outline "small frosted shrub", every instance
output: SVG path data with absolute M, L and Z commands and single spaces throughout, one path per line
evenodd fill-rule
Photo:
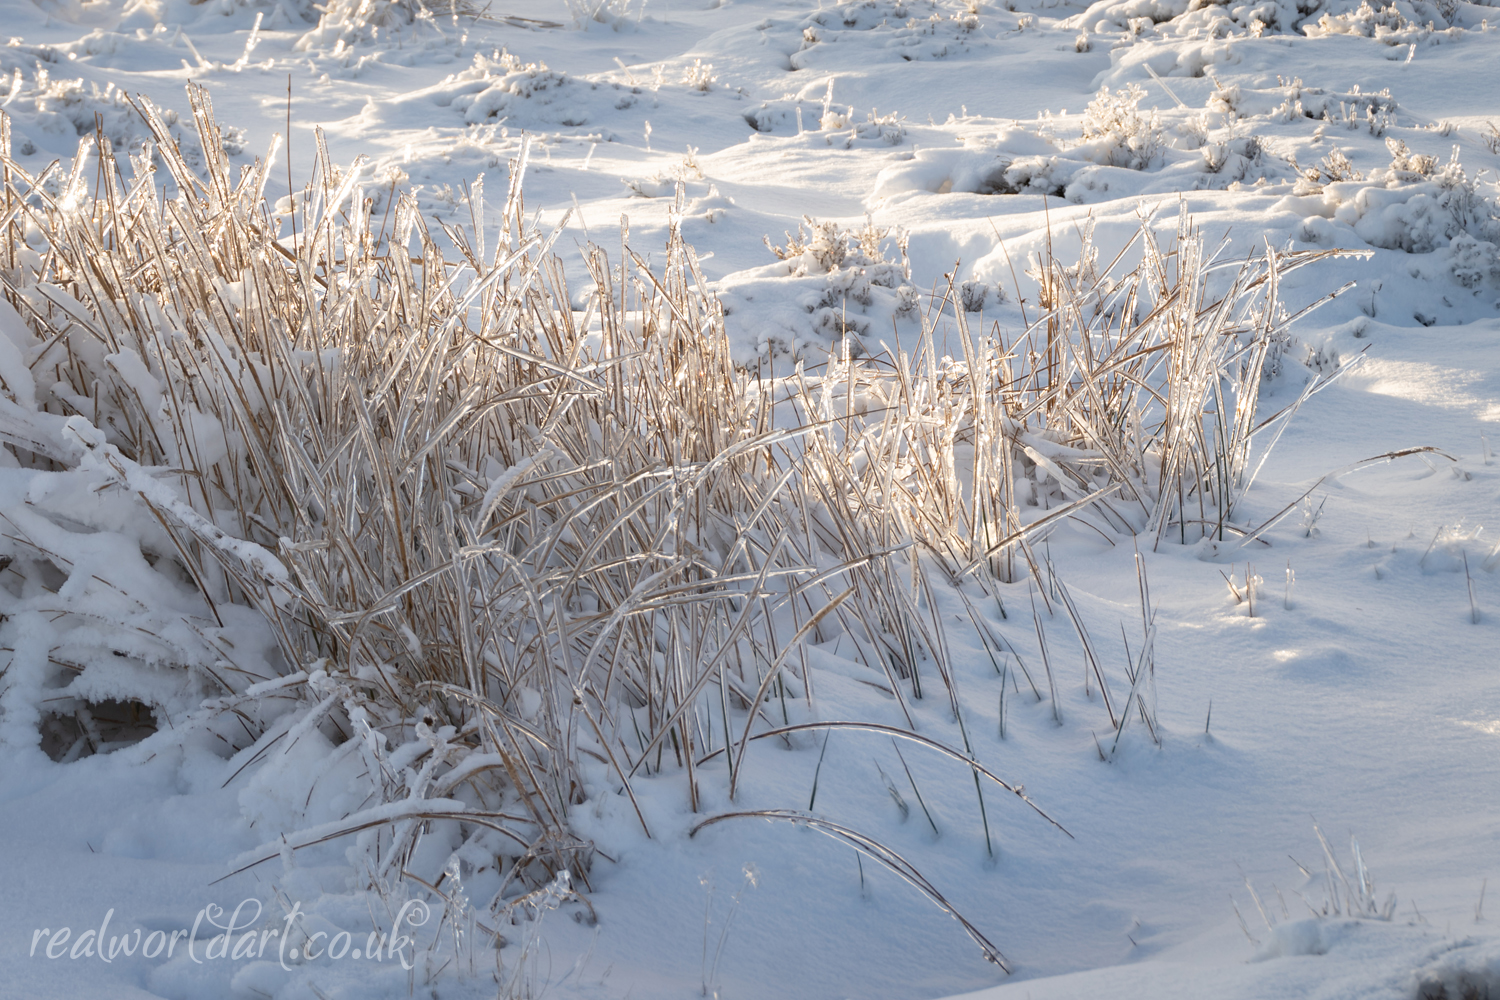
M 1335 149 L 1322 160 L 1319 173 L 1328 180 L 1334 182 L 1349 180 L 1359 181 L 1363 179 L 1363 173 L 1357 170 L 1341 150 Z
M 1147 169 L 1161 154 L 1165 141 L 1158 114 L 1154 109 L 1148 114 L 1143 114 L 1137 107 L 1146 94 L 1140 86 L 1132 83 L 1113 93 L 1106 84 L 1088 106 L 1084 120 L 1082 137 L 1085 144 L 1094 144 L 1094 159 L 1098 162 L 1140 170 Z
M 693 65 L 687 68 L 684 73 L 683 82 L 694 91 L 707 92 L 712 89 L 712 85 L 717 81 L 718 77 L 713 74 L 713 65 L 704 63 L 701 58 L 694 60 Z

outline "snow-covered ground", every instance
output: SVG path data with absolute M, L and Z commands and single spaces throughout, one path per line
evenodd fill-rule
M 949 636 L 967 732 L 943 697 L 909 701 L 912 730 L 972 753 L 1066 830 L 1002 795 L 980 817 L 969 767 L 878 732 L 838 729 L 753 745 L 731 804 L 723 780 L 703 780 L 696 812 L 672 769 L 633 782 L 650 838 L 605 771 L 572 807 L 571 827 L 597 847 L 586 894 L 598 922 L 575 900 L 504 928 L 502 985 L 485 934 L 476 928 L 447 968 L 400 962 L 453 949 L 431 935 L 443 902 L 408 879 L 392 890 L 433 904 L 433 918 L 401 954 L 288 961 L 278 936 L 218 957 L 206 944 L 246 899 L 235 930 L 285 928 L 288 911 L 361 949 L 380 903 L 355 885 L 351 837 L 307 847 L 231 876 L 264 845 L 356 810 L 315 729 L 285 752 L 262 739 L 225 757 L 194 727 L 195 704 L 171 704 L 182 724 L 120 749 L 57 763 L 36 744 L 41 692 L 25 663 L 89 654 L 47 645 L 53 609 L 128 600 L 103 580 L 151 578 L 138 554 L 79 542 L 102 586 L 6 583 L 0 683 L 0 997 L 32 998 L 492 996 L 802 998 L 1483 997 L 1500 991 L 1500 899 L 1484 900 L 1486 879 L 1500 876 L 1500 462 L 1500 8 L 1461 2 L 1059 0 L 500 0 L 492 4 L 371 0 L 15 0 L 4 8 L 0 90 L 16 161 L 35 175 L 101 125 L 122 159 L 150 133 L 126 97 L 146 96 L 189 145 L 188 82 L 206 87 L 236 170 L 290 129 L 266 190 L 274 201 L 308 180 L 321 128 L 334 164 L 369 157 L 363 176 L 377 216 L 392 189 L 411 188 L 428 220 L 472 226 L 465 186 L 487 175 L 493 230 L 511 162 L 530 141 L 524 205 L 544 229 L 568 221 L 556 245 L 577 295 L 589 286 L 579 246 L 629 243 L 649 263 L 676 220 L 721 299 L 736 361 L 778 373 L 824 364 L 841 330 L 859 355 L 912 345 L 951 275 L 973 328 L 1013 345 L 1039 310 L 1035 262 L 1049 250 L 1071 264 L 1089 234 L 1103 269 L 1143 224 L 1170 236 L 1182 210 L 1227 260 L 1267 248 L 1358 250 L 1286 274 L 1278 291 L 1292 314 L 1352 281 L 1358 285 L 1292 325 L 1260 388 L 1264 413 L 1306 397 L 1234 514 L 1248 528 L 1291 510 L 1252 542 L 1112 531 L 1065 520 L 1038 545 L 1054 570 L 1002 589 L 1009 617 L 990 617 L 1046 690 L 1032 609 L 1055 575 L 1103 650 L 1116 700 L 1128 687 L 1118 630 L 1139 649 L 1143 571 L 1155 614 L 1155 725 L 1114 732 L 1056 591 L 1040 603 L 1056 697 L 1005 678 L 967 624 Z M 690 833 L 705 818 L 742 809 L 794 809 L 869 835 L 907 859 L 1007 959 L 1009 975 L 916 888 L 809 825 L 737 818 Z M 24 469 L 0 455 L 0 533 L 34 542 L 82 506 L 79 483 Z M 823 644 L 810 718 L 906 725 L 882 678 Z M 167 590 L 134 594 L 143 632 L 173 627 Z M 257 615 L 235 607 L 221 632 L 254 650 L 268 647 Z M 99 956 L 105 938 L 145 941 L 158 929 L 173 954 Z M 819 252 L 840 229 L 868 234 L 841 262 Z M 0 372 L 15 403 L 21 354 L 4 344 Z M 95 671 L 97 698 L 142 690 Z M 932 312 L 938 338 L 957 329 L 952 309 Z

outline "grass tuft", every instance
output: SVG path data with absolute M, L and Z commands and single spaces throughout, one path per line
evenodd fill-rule
M 600 763 L 651 835 L 632 783 L 675 765 L 697 812 L 701 780 L 723 780 L 736 796 L 751 741 L 840 723 L 790 723 L 787 704 L 814 699 L 804 644 L 847 638 L 857 660 L 883 677 L 907 726 L 847 724 L 918 741 L 971 768 L 989 844 L 981 775 L 1026 798 L 973 759 L 936 594 L 976 587 L 1004 614 L 1003 587 L 1029 577 L 1052 612 L 1032 544 L 1068 518 L 1106 535 L 1223 539 L 1251 477 L 1251 441 L 1285 415 L 1258 415 L 1260 377 L 1291 321 L 1277 303 L 1281 275 L 1333 253 L 1258 251 L 1237 262 L 1212 256 L 1184 213 L 1165 242 L 1147 220 L 1112 268 L 1040 260 L 1041 315 L 1013 342 L 973 335 L 956 307 L 960 361 L 942 356 L 930 323 L 912 353 L 831 357 L 824 371 L 763 380 L 731 359 L 721 311 L 676 223 L 655 269 L 630 247 L 584 249 L 592 291 L 579 299 L 552 250 L 562 231 L 528 222 L 522 194 L 528 147 L 512 162 L 492 232 L 482 177 L 467 191 L 474 226 L 431 231 L 412 197 L 398 194 L 383 222 L 365 193 L 362 161 L 336 167 L 319 132 L 310 182 L 294 198 L 267 199 L 278 145 L 248 168 L 232 169 L 206 91 L 189 89 L 203 162 L 187 161 L 154 106 L 138 103 L 156 144 L 122 165 L 107 138 L 85 137 L 72 164 L 33 175 L 1 148 L 5 184 L 0 291 L 22 321 L 0 356 L 0 436 L 23 466 L 80 472 L 95 490 L 126 496 L 155 522 L 141 551 L 178 569 L 214 620 L 230 607 L 256 608 L 273 632 L 281 669 L 214 673 L 223 705 L 300 690 L 298 733 L 318 726 L 365 761 L 376 805 L 286 837 L 287 850 L 374 829 L 366 874 L 373 884 L 403 875 L 435 821 L 451 821 L 506 874 L 493 906 L 570 874 L 586 887 L 593 846 L 573 833 L 569 814 L 599 789 L 585 762 Z M 1135 706 L 1154 738 L 1153 617 L 1141 569 L 1144 642 L 1117 709 L 1066 587 L 1051 583 L 1078 630 L 1118 739 Z M 911 701 L 944 698 L 964 736 L 964 752 L 915 735 Z M 904 860 L 823 820 L 826 828 L 923 888 Z M 972 624 L 992 656 L 1003 642 L 965 594 Z M 272 743 L 270 720 L 255 715 L 247 736 Z M 1042 645 L 1055 718 L 1061 716 L 1046 645 Z M 251 863 L 283 855 L 280 842 L 246 856 Z

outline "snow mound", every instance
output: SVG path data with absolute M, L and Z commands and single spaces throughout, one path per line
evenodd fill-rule
M 1131 39 L 1223 39 L 1238 36 L 1260 37 L 1269 34 L 1300 34 L 1314 38 L 1340 34 L 1371 38 L 1388 45 L 1433 44 L 1460 36 L 1462 30 L 1449 26 L 1459 4 L 1398 0 L 1375 8 L 1366 0 L 1249 0 L 1221 3 L 1208 0 L 1098 0 L 1085 11 L 1064 21 L 1062 26 L 1102 34 L 1123 30 Z
M 1183 111 L 1143 113 L 1136 108 L 1143 95 L 1138 87 L 1111 94 L 1106 84 L 1080 122 L 1080 131 L 1065 138 L 1056 120 L 1046 119 L 1036 128 L 1007 123 L 986 134 L 968 134 L 954 147 L 927 147 L 881 171 L 870 194 L 871 205 L 912 193 L 1000 195 L 1055 195 L 1078 205 L 1146 195 L 1199 190 L 1221 190 L 1243 184 L 1296 179 L 1295 165 L 1274 153 L 1254 134 L 1244 135 L 1231 126 L 1212 130 L 1200 119 Z
M 1454 277 L 1466 287 L 1476 287 L 1495 272 L 1496 243 L 1500 241 L 1500 204 L 1477 178 L 1470 178 L 1459 162 L 1457 147 L 1448 162 L 1439 167 L 1434 157 L 1411 154 L 1403 141 L 1387 138 L 1387 147 L 1393 159 L 1389 167 L 1372 171 L 1368 178 L 1358 175 L 1321 186 L 1306 186 L 1296 202 L 1313 210 L 1309 213 L 1346 225 L 1368 245 L 1418 254 L 1430 253 L 1459 241 L 1450 256 Z M 1319 228 L 1313 223 L 1306 231 L 1316 238 Z
M 155 54 L 156 45 L 105 31 L 95 31 L 75 42 L 55 46 L 16 43 L 0 48 L 0 87 L 6 112 L 11 118 L 16 152 L 24 158 L 42 153 L 62 158 L 77 153 L 79 137 L 92 137 L 98 128 L 121 152 L 139 153 L 152 134 L 124 90 L 87 69 L 76 77 L 70 72 L 83 68 L 90 56 L 117 51 L 121 47 L 140 49 Z M 201 150 L 194 130 L 183 127 L 177 112 L 169 108 L 161 110 L 162 120 L 190 158 L 201 166 Z M 235 156 L 244 151 L 244 129 L 230 127 L 223 132 L 225 150 Z
M 802 22 L 802 47 L 789 57 L 792 70 L 840 68 L 845 58 L 856 55 L 864 63 L 873 57 L 879 60 L 906 62 L 943 59 L 990 43 L 976 11 L 970 5 L 900 0 L 849 0 L 806 17 Z
M 1475 941 L 1471 939 L 1460 942 L 1452 949 L 1417 974 L 1415 993 L 1418 1000 L 1480 1000 L 1500 994 L 1500 941 Z
M 740 94 L 714 85 L 715 77 L 704 64 L 690 65 L 680 79 L 657 78 L 649 82 L 624 82 L 604 77 L 577 76 L 551 69 L 545 62 L 526 62 L 502 48 L 488 54 L 476 53 L 468 66 L 432 86 L 408 93 L 390 102 L 371 105 L 367 112 L 372 123 L 398 128 L 409 119 L 411 109 L 435 106 L 452 112 L 456 124 L 491 125 L 543 134 L 590 128 L 607 142 L 617 138 L 611 127 L 639 136 L 641 112 L 664 119 L 689 120 L 706 99 L 719 111 L 719 101 L 736 105 L 731 114 L 743 116 Z

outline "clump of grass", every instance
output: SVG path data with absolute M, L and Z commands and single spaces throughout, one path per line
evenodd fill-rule
M 591 794 L 581 764 L 596 759 L 630 800 L 641 776 L 679 769 L 696 812 L 701 780 L 725 781 L 733 799 L 753 740 L 801 731 L 789 714 L 814 695 L 801 644 L 847 636 L 856 658 L 884 678 L 909 729 L 860 723 L 853 728 L 916 739 L 971 768 L 986 830 L 981 774 L 1021 795 L 978 764 L 969 750 L 937 590 L 969 583 L 1000 602 L 1000 585 L 1039 573 L 1032 541 L 1070 517 L 1105 535 L 1224 537 L 1251 470 L 1261 370 L 1286 326 L 1275 295 L 1281 274 L 1329 254 L 1260 252 L 1233 266 L 1210 257 L 1184 214 L 1166 245 L 1143 223 L 1133 270 L 1039 261 L 1041 315 L 1011 344 L 972 336 L 956 309 L 963 360 L 940 358 L 930 324 L 915 349 L 880 359 L 834 356 L 823 374 L 761 380 L 731 359 L 719 307 L 675 224 L 656 270 L 622 241 L 617 256 L 590 244 L 584 258 L 595 291 L 577 311 L 550 233 L 528 223 L 521 192 L 528 152 L 512 163 L 497 230 L 488 234 L 482 177 L 468 191 L 473 227 L 430 232 L 413 198 L 398 196 L 382 223 L 363 194 L 360 163 L 336 168 L 319 134 L 310 183 L 277 214 L 266 196 L 275 154 L 232 172 L 205 92 L 190 91 L 204 163 L 188 164 L 153 106 L 140 104 L 169 179 L 161 183 L 145 150 L 127 178 L 108 143 L 85 141 L 60 187 L 28 173 L 4 150 L 6 230 L 0 284 L 27 328 L 21 367 L 0 356 L 8 399 L 0 429 L 22 463 L 78 469 L 156 518 L 168 560 L 213 608 L 256 607 L 274 634 L 285 676 L 219 676 L 225 704 L 300 687 L 299 732 L 321 725 L 364 759 L 377 804 L 332 824 L 292 833 L 247 862 L 368 829 L 366 875 L 374 885 L 405 874 L 433 823 L 457 823 L 464 843 L 491 859 L 497 886 L 488 912 L 568 871 L 586 886 L 593 845 L 574 835 L 569 816 Z M 913 735 L 910 699 L 943 697 L 965 737 L 964 752 Z M 1134 660 L 1120 727 L 1151 684 L 1149 618 L 1145 650 Z M 853 845 L 923 888 L 904 861 L 857 837 Z M 1224 292 L 1209 295 L 1209 272 L 1234 268 Z M 801 251 L 853 252 L 841 235 Z M 245 715 L 249 740 L 268 735 L 266 719 Z M 971 623 L 999 648 L 971 604 Z
M 1323 899 L 1315 904 L 1306 893 L 1294 890 L 1313 919 L 1320 920 L 1335 917 L 1388 922 L 1393 919 L 1397 904 L 1396 894 L 1390 891 L 1382 901 L 1377 894 L 1373 877 L 1364 860 L 1358 841 L 1350 835 L 1350 870 L 1345 870 L 1321 829 L 1314 823 L 1314 831 L 1323 854 L 1324 866 L 1321 873 L 1316 874 L 1295 859 L 1291 859 L 1311 888 L 1321 880 L 1324 891 Z M 1263 900 L 1248 876 L 1243 876 L 1244 885 L 1267 931 L 1274 931 L 1278 924 L 1292 919 L 1286 900 L 1280 889 L 1273 885 L 1277 906 L 1269 906 L 1269 899 Z M 1260 942 L 1251 932 L 1237 905 L 1231 896 L 1231 904 L 1243 932 L 1253 945 L 1259 946 Z
M 907 256 L 907 233 L 877 227 L 867 218 L 865 228 L 859 230 L 845 229 L 832 221 L 819 222 L 805 215 L 806 228 L 799 224 L 796 236 L 787 231 L 785 246 L 772 244 L 769 237 L 763 237 L 764 244 L 780 260 L 793 262 L 801 273 L 831 273 L 846 267 L 875 268 L 883 275 L 889 270 L 909 280 L 910 266 Z M 897 254 L 894 258 L 888 257 L 887 239 L 895 241 Z

